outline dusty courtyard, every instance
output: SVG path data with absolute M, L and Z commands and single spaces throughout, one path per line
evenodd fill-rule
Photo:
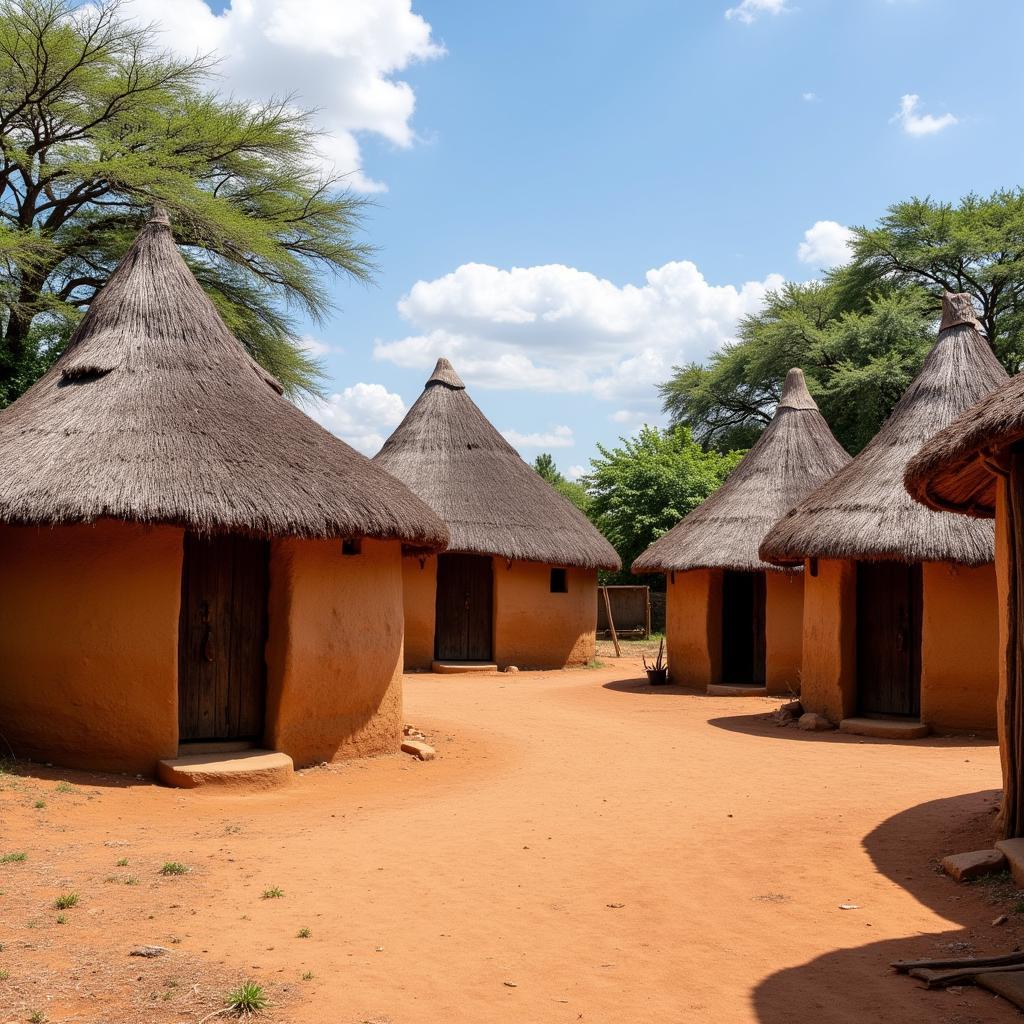
M 639 661 L 627 659 L 603 668 L 512 676 L 408 676 L 405 719 L 428 733 L 440 756 L 430 763 L 395 757 L 301 773 L 290 788 L 245 796 L 173 791 L 143 781 L 29 767 L 0 778 L 0 1021 L 196 1023 L 222 1006 L 223 993 L 243 978 L 263 984 L 274 1003 L 267 1020 L 308 1024 L 462 1022 L 652 1024 L 759 1022 L 766 1024 L 893 1021 L 962 1024 L 1018 1020 L 1012 1008 L 974 989 L 928 993 L 887 968 L 894 957 L 1013 949 L 1024 936 L 1024 912 L 1006 886 L 957 886 L 936 872 L 935 857 L 985 844 L 991 837 L 999 755 L 991 740 L 942 738 L 898 744 L 777 728 L 766 719 L 776 700 L 716 698 L 640 684 Z M 151 960 L 127 955 L 142 943 L 165 946 L 169 952 Z M 53 903 L 64 893 L 78 893 L 78 904 L 61 912 Z M 185 875 L 161 875 L 167 861 L 185 865 Z

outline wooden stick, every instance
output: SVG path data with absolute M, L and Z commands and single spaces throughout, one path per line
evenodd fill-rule
M 612 640 L 613 641 L 617 658 L 621 658 L 621 652 L 612 614 L 609 596 L 607 586 L 602 586 L 601 589 L 603 595 L 605 611 Z
M 1024 952 L 1017 951 L 1006 954 L 974 957 L 904 960 L 892 962 L 891 966 L 899 973 L 906 973 L 915 968 L 930 968 L 939 970 L 960 968 L 1000 966 L 1014 964 L 1024 965 Z
M 651 612 L 650 591 L 650 587 L 645 587 L 645 639 L 649 639 L 651 634 Z

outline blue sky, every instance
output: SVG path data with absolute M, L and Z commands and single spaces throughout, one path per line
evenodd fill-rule
M 332 281 L 337 312 L 327 323 L 306 328 L 330 375 L 331 401 L 315 410 L 320 421 L 371 453 L 420 391 L 438 353 L 450 355 L 484 412 L 529 458 L 549 449 L 563 469 L 585 467 L 598 441 L 608 443 L 645 421 L 662 423 L 655 385 L 677 361 L 703 357 L 732 336 L 738 316 L 756 309 L 765 291 L 783 278 L 809 279 L 842 254 L 842 226 L 876 220 L 889 203 L 918 193 L 946 199 L 1020 184 L 1023 4 L 990 0 L 967 17 L 957 0 L 553 0 L 496 4 L 462 0 L 251 0 L 246 7 L 182 0 L 174 5 L 136 0 L 136 9 L 165 22 L 170 45 L 223 49 L 225 87 L 245 96 L 293 89 L 319 108 L 327 135 L 324 158 L 347 170 L 375 202 L 366 226 L 381 268 L 372 287 Z

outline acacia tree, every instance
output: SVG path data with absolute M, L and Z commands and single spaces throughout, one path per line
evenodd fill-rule
M 209 57 L 182 60 L 154 46 L 155 30 L 127 19 L 118 0 L 105 0 L 79 9 L 72 0 L 0 0 L 0 405 L 12 400 L 56 357 L 74 325 L 125 251 L 154 203 L 167 208 L 188 262 L 233 332 L 293 396 L 317 390 L 320 367 L 294 340 L 293 312 L 302 311 L 317 322 L 330 309 L 322 281 L 324 270 L 367 279 L 370 269 L 370 247 L 355 238 L 364 204 L 312 161 L 317 135 L 310 115 L 285 97 L 254 105 L 216 95 L 210 88 L 215 64 Z

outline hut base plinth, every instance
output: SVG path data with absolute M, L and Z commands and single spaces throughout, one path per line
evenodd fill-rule
M 734 684 L 708 684 L 707 691 L 708 696 L 735 696 L 739 697 L 756 696 L 767 696 L 768 692 L 765 686 Z
M 475 661 L 438 661 L 434 660 L 430 669 L 435 673 L 446 674 L 481 673 L 498 672 L 498 667 L 496 663 Z
M 883 739 L 898 740 L 918 739 L 927 736 L 931 730 L 928 725 L 917 720 L 904 718 L 847 718 L 840 721 L 840 731 L 851 734 Z
M 244 790 L 261 791 L 290 783 L 294 773 L 293 760 L 284 753 L 258 749 L 251 749 L 243 751 L 192 753 L 176 758 L 158 761 L 157 772 L 160 781 L 169 786 L 190 789 L 205 786 L 225 787 L 237 791 Z

